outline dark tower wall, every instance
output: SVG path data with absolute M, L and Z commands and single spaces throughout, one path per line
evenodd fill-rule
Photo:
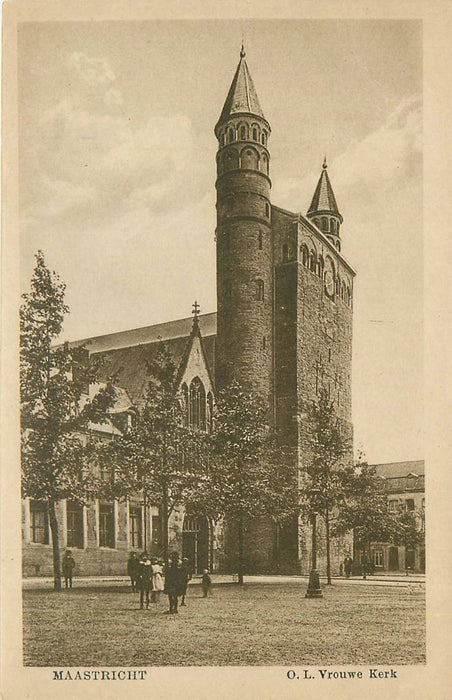
M 220 145 L 217 155 L 217 226 L 216 230 L 217 252 L 217 302 L 216 383 L 217 391 L 235 379 L 246 388 L 262 394 L 268 402 L 270 419 L 272 418 L 273 366 L 273 272 L 269 164 L 269 153 L 266 146 L 270 129 L 266 120 L 255 115 L 237 115 L 229 119 L 215 130 Z

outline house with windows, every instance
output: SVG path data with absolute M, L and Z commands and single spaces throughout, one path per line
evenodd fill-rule
M 371 562 L 375 572 L 405 570 L 421 573 L 425 572 L 425 465 L 423 460 L 380 464 L 373 465 L 376 471 L 376 476 L 381 482 L 382 490 L 386 495 L 390 512 L 395 514 L 406 511 L 414 513 L 418 530 L 420 534 L 420 542 L 414 546 L 401 544 L 374 542 L 371 546 Z M 360 561 L 361 552 L 355 552 L 355 561 Z

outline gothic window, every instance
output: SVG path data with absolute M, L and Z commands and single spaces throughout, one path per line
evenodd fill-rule
M 267 203 L 265 203 L 265 213 L 268 218 L 270 215 L 270 211 L 269 204 Z
M 99 505 L 99 547 L 115 548 L 114 507 L 112 503 L 105 503 L 101 502 Z
M 190 384 L 190 425 L 192 428 L 204 430 L 206 429 L 206 395 L 204 386 L 199 377 L 195 377 Z
M 304 245 L 303 244 L 302 251 L 302 263 L 306 268 L 308 265 L 309 257 L 309 253 L 307 247 Z
M 67 538 L 67 546 L 74 548 L 83 548 L 84 544 L 83 529 L 83 506 L 72 501 L 67 501 L 66 508 Z
M 231 144 L 234 140 L 235 142 L 235 130 L 231 127 L 229 130 L 229 141 Z
M 34 500 L 30 500 L 30 541 L 34 543 L 45 544 L 49 544 L 49 523 L 47 505 L 45 501 Z
M 181 387 L 182 401 L 182 409 L 184 420 L 184 425 L 188 427 L 189 421 L 189 409 L 188 392 L 188 388 L 186 383 L 184 382 Z
M 322 217 L 322 228 L 324 232 L 328 231 L 328 221 L 327 217 Z
M 256 281 L 256 300 L 261 301 L 265 300 L 264 299 L 264 281 L 260 279 Z
M 258 244 L 259 250 L 262 250 L 263 248 L 263 236 L 262 232 L 259 232 L 258 237 Z
M 208 432 L 212 432 L 213 430 L 213 396 L 211 392 L 208 392 L 207 399 L 207 428 Z
M 133 549 L 141 549 L 143 545 L 142 542 L 142 511 L 140 506 L 129 504 L 129 546 Z
M 282 247 L 282 259 L 283 263 L 288 262 L 289 257 L 288 252 L 288 245 L 286 244 L 285 243 Z

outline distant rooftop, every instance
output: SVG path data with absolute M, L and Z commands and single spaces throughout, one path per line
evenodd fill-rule
M 385 478 L 395 478 L 406 477 L 411 475 L 418 476 L 423 476 L 425 473 L 425 464 L 424 460 L 420 460 L 416 461 L 412 461 L 389 463 L 370 465 L 376 468 L 376 474 Z

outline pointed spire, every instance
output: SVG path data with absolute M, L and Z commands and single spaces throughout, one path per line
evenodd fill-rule
M 245 58 L 245 51 L 243 41 L 240 52 L 240 60 L 230 88 L 221 114 L 217 124 L 217 127 L 228 119 L 231 115 L 243 113 L 255 115 L 265 119 L 257 95 Z
M 307 213 L 308 216 L 312 215 L 319 212 L 330 213 L 334 214 L 342 220 L 342 218 L 339 212 L 335 197 L 327 171 L 326 155 L 325 155 L 322 167 L 322 171 L 310 206 Z

